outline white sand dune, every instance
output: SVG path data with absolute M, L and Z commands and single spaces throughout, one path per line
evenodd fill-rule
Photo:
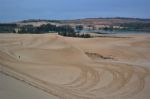
M 113 37 L 102 37 L 86 39 L 80 38 L 73 38 L 63 37 L 56 34 L 47 34 L 35 35 L 27 34 L 23 35 L 15 34 L 0 34 L 0 69 L 1 73 L 8 75 L 13 78 L 17 79 L 28 84 L 44 91 L 59 98 L 64 99 L 128 99 L 149 99 L 150 95 L 150 78 L 149 74 L 150 64 L 150 35 L 129 35 L 125 38 Z

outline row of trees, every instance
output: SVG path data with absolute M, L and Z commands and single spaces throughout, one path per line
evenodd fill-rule
M 15 28 L 17 28 L 17 24 L 0 24 L 0 33 L 11 33 L 15 31 Z
M 59 33 L 59 35 L 71 37 L 75 37 L 84 38 L 91 38 L 91 35 L 90 34 L 86 34 L 74 33 L 67 33 L 63 32 L 65 33 Z
M 22 34 L 29 33 L 35 34 L 33 33 L 37 34 L 46 33 L 54 32 L 58 32 L 59 35 L 71 37 L 78 37 L 87 38 L 92 37 L 88 34 L 82 34 L 76 33 L 74 29 L 68 25 L 58 26 L 50 24 L 40 25 L 42 26 L 36 27 L 32 25 L 25 25 L 21 26 L 14 24 L 0 24 L 0 32 L 3 33 L 18 33 Z
M 119 30 L 134 31 L 146 31 L 150 32 L 150 23 L 148 22 L 132 22 L 128 23 L 120 23 L 108 26 L 102 28 L 102 27 L 98 29 L 101 30 L 107 30 L 105 31 L 109 30 L 107 31 Z M 75 29 L 80 32 L 80 31 L 84 30 L 84 29 L 83 25 L 77 25 Z M 89 25 L 88 28 L 90 30 L 96 30 L 95 26 L 93 25 Z M 118 28 L 113 27 L 115 26 L 118 26 Z
M 124 23 L 119 25 L 126 28 L 123 29 L 127 30 L 138 31 L 145 31 L 150 32 L 150 23 L 143 23 L 139 22 L 141 23 L 137 22 L 132 22 L 134 23 Z
M 45 33 L 54 32 L 58 32 L 59 35 L 71 37 L 79 37 L 84 38 L 88 38 L 92 37 L 88 34 L 82 34 L 76 33 L 74 29 L 68 25 L 60 26 L 59 26 L 48 24 L 44 25 L 39 26 L 41 27 L 35 27 L 31 25 L 28 25 L 22 26 L 18 32 L 19 33 Z
M 19 29 L 18 33 L 47 33 L 52 32 L 67 33 L 74 33 L 74 29 L 71 27 L 67 25 L 63 26 L 59 26 L 48 24 L 44 25 L 42 25 L 38 27 L 34 27 L 33 25 L 26 25 L 19 27 Z

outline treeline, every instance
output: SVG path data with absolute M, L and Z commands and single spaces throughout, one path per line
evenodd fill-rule
M 14 29 L 18 27 L 17 24 L 0 24 L 0 33 L 12 33 L 16 30 Z
M 36 19 L 30 19 L 28 20 L 24 20 L 20 22 L 24 23 L 35 22 L 48 22 L 61 23 L 61 21 L 59 20 L 48 20 Z
M 117 24 L 111 25 L 108 27 L 100 28 L 100 30 L 105 30 L 108 31 L 106 30 L 111 31 L 115 30 L 124 31 L 137 31 L 150 32 L 150 23 L 149 22 L 145 23 L 147 22 L 131 22 L 129 23 L 123 23 L 119 24 L 121 23 Z M 115 26 L 119 26 L 117 28 L 113 27 Z
M 141 31 L 150 32 L 150 23 L 144 23 L 138 22 L 135 22 L 131 23 L 126 23 L 120 24 L 120 26 L 125 27 L 124 30 L 135 31 Z
M 75 33 L 67 33 L 63 32 L 65 33 L 59 33 L 59 35 L 70 37 L 74 37 L 83 38 L 89 38 L 93 37 L 89 34 L 85 34 Z
M 36 27 L 32 25 L 26 25 L 20 26 L 16 24 L 0 24 L 0 33 L 15 33 L 24 34 L 28 33 L 35 34 L 50 33 L 56 32 L 60 35 L 64 36 L 73 37 L 89 38 L 92 37 L 88 34 L 82 34 L 76 33 L 74 29 L 70 26 L 68 25 L 58 26 L 50 24 L 46 24 Z
M 60 35 L 70 37 L 79 37 L 84 38 L 88 38 L 92 37 L 88 34 L 82 34 L 76 33 L 74 29 L 70 26 L 68 25 L 58 26 L 50 24 L 45 24 L 47 25 L 42 25 L 38 27 L 35 27 L 31 25 L 27 25 L 20 27 L 19 31 L 17 32 L 20 33 L 37 33 L 35 34 L 39 33 L 37 34 L 46 33 L 56 32 Z
M 48 24 L 44 25 L 42 25 L 38 27 L 34 27 L 33 25 L 26 25 L 19 27 L 18 33 L 48 33 L 52 32 L 65 33 L 74 33 L 74 29 L 71 27 L 67 25 L 61 26 L 59 26 Z

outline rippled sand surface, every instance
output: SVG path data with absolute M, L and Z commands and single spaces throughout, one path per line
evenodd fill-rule
M 62 99 L 149 99 L 150 95 L 150 78 L 149 74 L 150 64 L 150 35 L 146 34 L 132 35 L 119 35 L 114 37 L 112 36 L 105 36 L 94 38 L 85 39 L 81 38 L 73 38 L 63 37 L 56 34 L 49 34 L 33 35 L 29 34 L 24 35 L 14 34 L 0 34 L 0 71 L 2 74 L 18 80 L 29 85 L 46 92 L 55 97 Z M 23 91 L 24 89 L 19 88 Z M 52 98 L 52 96 L 49 97 Z

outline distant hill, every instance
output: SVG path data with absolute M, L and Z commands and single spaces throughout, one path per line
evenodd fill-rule
M 34 22 L 60 22 L 60 20 L 50 20 L 38 19 L 31 19 L 27 20 L 19 21 L 19 23 L 23 23 Z
M 67 28 L 68 28 L 68 26 L 74 29 L 74 31 L 79 30 L 81 29 L 86 30 L 115 30 L 132 31 L 139 31 L 150 32 L 150 19 L 131 18 L 127 18 L 117 17 L 115 18 L 87 18 L 83 19 L 65 20 L 50 20 L 36 19 L 32 19 L 15 22 L 13 24 L 11 23 L 1 23 L 0 26 L 0 32 L 3 33 L 17 32 L 18 34 L 18 31 L 23 31 L 21 30 L 28 32 L 35 32 L 36 30 L 36 34 L 38 32 L 42 33 L 43 31 L 46 32 L 58 32 L 57 27 L 59 27 L 59 31 L 61 26 L 62 29 L 63 26 L 63 30 L 61 29 L 63 31 Z M 43 28 L 43 27 L 47 29 L 45 31 Z M 54 28 L 55 26 L 56 28 Z M 79 28 L 80 26 L 80 29 Z
M 115 18 L 87 18 L 83 19 L 71 20 L 66 20 L 62 22 L 68 23 L 81 24 L 87 24 L 100 25 L 104 25 L 102 24 L 106 25 L 110 25 L 124 23 L 131 23 L 135 22 L 142 23 L 150 23 L 150 19 L 146 19 L 134 18 L 122 18 L 119 17 Z
M 47 20 L 37 19 L 33 19 L 25 20 L 17 22 L 18 23 L 29 23 L 33 22 L 31 23 L 44 22 L 51 23 L 51 22 L 55 23 L 70 24 L 87 24 L 100 25 L 104 25 L 102 24 L 106 25 L 110 25 L 124 23 L 131 23 L 135 22 L 142 23 L 150 23 L 150 19 L 133 18 L 115 17 L 117 18 L 89 18 L 81 19 L 67 20 Z

